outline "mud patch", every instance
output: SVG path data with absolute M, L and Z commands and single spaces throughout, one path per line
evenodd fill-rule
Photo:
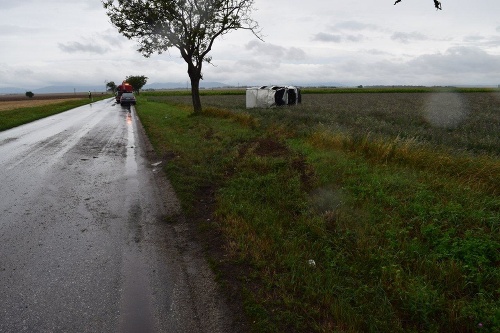
M 1 141 L 0 142 L 0 146 L 14 141 L 18 140 L 18 138 L 9 138 L 5 139 Z
M 265 157 L 275 157 L 286 156 L 290 154 L 290 151 L 287 146 L 280 142 L 274 139 L 270 138 L 260 138 L 259 140 L 243 143 L 239 149 L 239 156 L 242 157 L 249 153 L 252 153 L 258 156 Z

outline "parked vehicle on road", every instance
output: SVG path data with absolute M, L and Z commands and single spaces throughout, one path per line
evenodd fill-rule
M 116 103 L 120 103 L 121 101 L 121 97 L 123 93 L 132 93 L 133 91 L 133 86 L 126 82 L 123 82 L 122 84 L 117 87 L 116 99 Z
M 124 106 L 125 105 L 135 105 L 136 103 L 136 99 L 133 93 L 123 93 L 120 98 L 120 105 Z

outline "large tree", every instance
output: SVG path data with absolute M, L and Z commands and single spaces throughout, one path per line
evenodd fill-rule
M 143 75 L 139 76 L 127 76 L 125 80 L 125 81 L 131 85 L 132 85 L 134 91 L 135 91 L 139 94 L 140 89 L 147 83 L 148 77 L 147 77 Z
M 106 83 L 106 87 L 109 92 L 110 89 L 113 93 L 116 92 L 117 87 L 115 83 L 113 82 L 115 81 L 111 81 L 111 82 Z
M 118 28 L 119 32 L 128 38 L 138 40 L 140 46 L 138 50 L 147 58 L 154 53 L 160 54 L 172 47 L 177 48 L 188 66 L 188 74 L 190 78 L 193 105 L 195 113 L 201 113 L 202 108 L 199 93 L 199 81 L 203 78 L 202 71 L 203 62 L 211 62 L 210 52 L 216 39 L 232 30 L 243 29 L 249 30 L 260 39 L 260 33 L 258 23 L 251 18 L 254 0 L 101 0 L 112 24 Z

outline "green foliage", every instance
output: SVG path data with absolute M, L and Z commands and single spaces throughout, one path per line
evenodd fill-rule
M 125 81 L 131 85 L 132 85 L 134 91 L 138 93 L 139 93 L 140 89 L 147 83 L 148 77 L 147 77 L 143 75 L 139 76 L 127 76 L 125 80 Z
M 25 93 L 26 97 L 30 98 L 34 97 L 34 93 L 30 91 L 28 91 Z
M 109 92 L 110 89 L 114 94 L 117 90 L 117 85 L 113 82 L 115 81 L 111 81 L 106 84 L 106 86 Z
M 253 0 L 241 0 L 237 1 L 231 0 L 205 2 L 201 5 L 193 2 L 179 1 L 146 1 L 138 0 L 122 2 L 116 4 L 111 0 L 102 0 L 103 4 L 111 21 L 126 38 L 136 38 L 140 44 L 140 52 L 147 56 L 156 52 L 161 53 L 172 47 L 178 48 L 186 61 L 185 56 L 190 57 L 189 61 L 202 61 L 211 49 L 215 38 L 237 29 L 244 28 L 255 30 L 258 25 L 249 17 L 253 4 Z M 184 29 L 187 25 L 190 29 Z

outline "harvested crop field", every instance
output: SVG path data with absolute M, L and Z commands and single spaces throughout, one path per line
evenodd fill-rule
M 434 93 L 346 93 L 324 94 L 304 94 L 302 104 L 295 107 L 288 107 L 265 109 L 245 109 L 245 95 L 214 95 L 202 96 L 202 104 L 206 107 L 223 108 L 238 112 L 246 112 L 258 118 L 261 122 L 269 124 L 274 123 L 304 133 L 313 132 L 319 129 L 350 134 L 359 137 L 368 136 L 372 138 L 413 140 L 418 143 L 441 147 L 448 150 L 500 155 L 500 96 L 500 92 L 461 93 L 443 92 Z M 189 105 L 191 96 L 151 96 L 150 100 L 165 101 Z
M 82 97 L 78 98 L 72 98 L 50 99 L 35 99 L 12 101 L 0 101 L 0 111 L 12 110 L 14 109 L 39 106 L 48 105 L 69 101 L 78 100 L 82 98 Z
M 18 94 L 14 95 L 0 95 L 0 111 L 3 111 L 21 108 L 41 106 L 59 103 L 68 101 L 77 100 L 84 98 L 88 98 L 86 93 L 78 93 L 76 94 L 72 93 L 70 94 L 44 94 L 36 95 L 32 98 L 29 98 L 23 95 Z

